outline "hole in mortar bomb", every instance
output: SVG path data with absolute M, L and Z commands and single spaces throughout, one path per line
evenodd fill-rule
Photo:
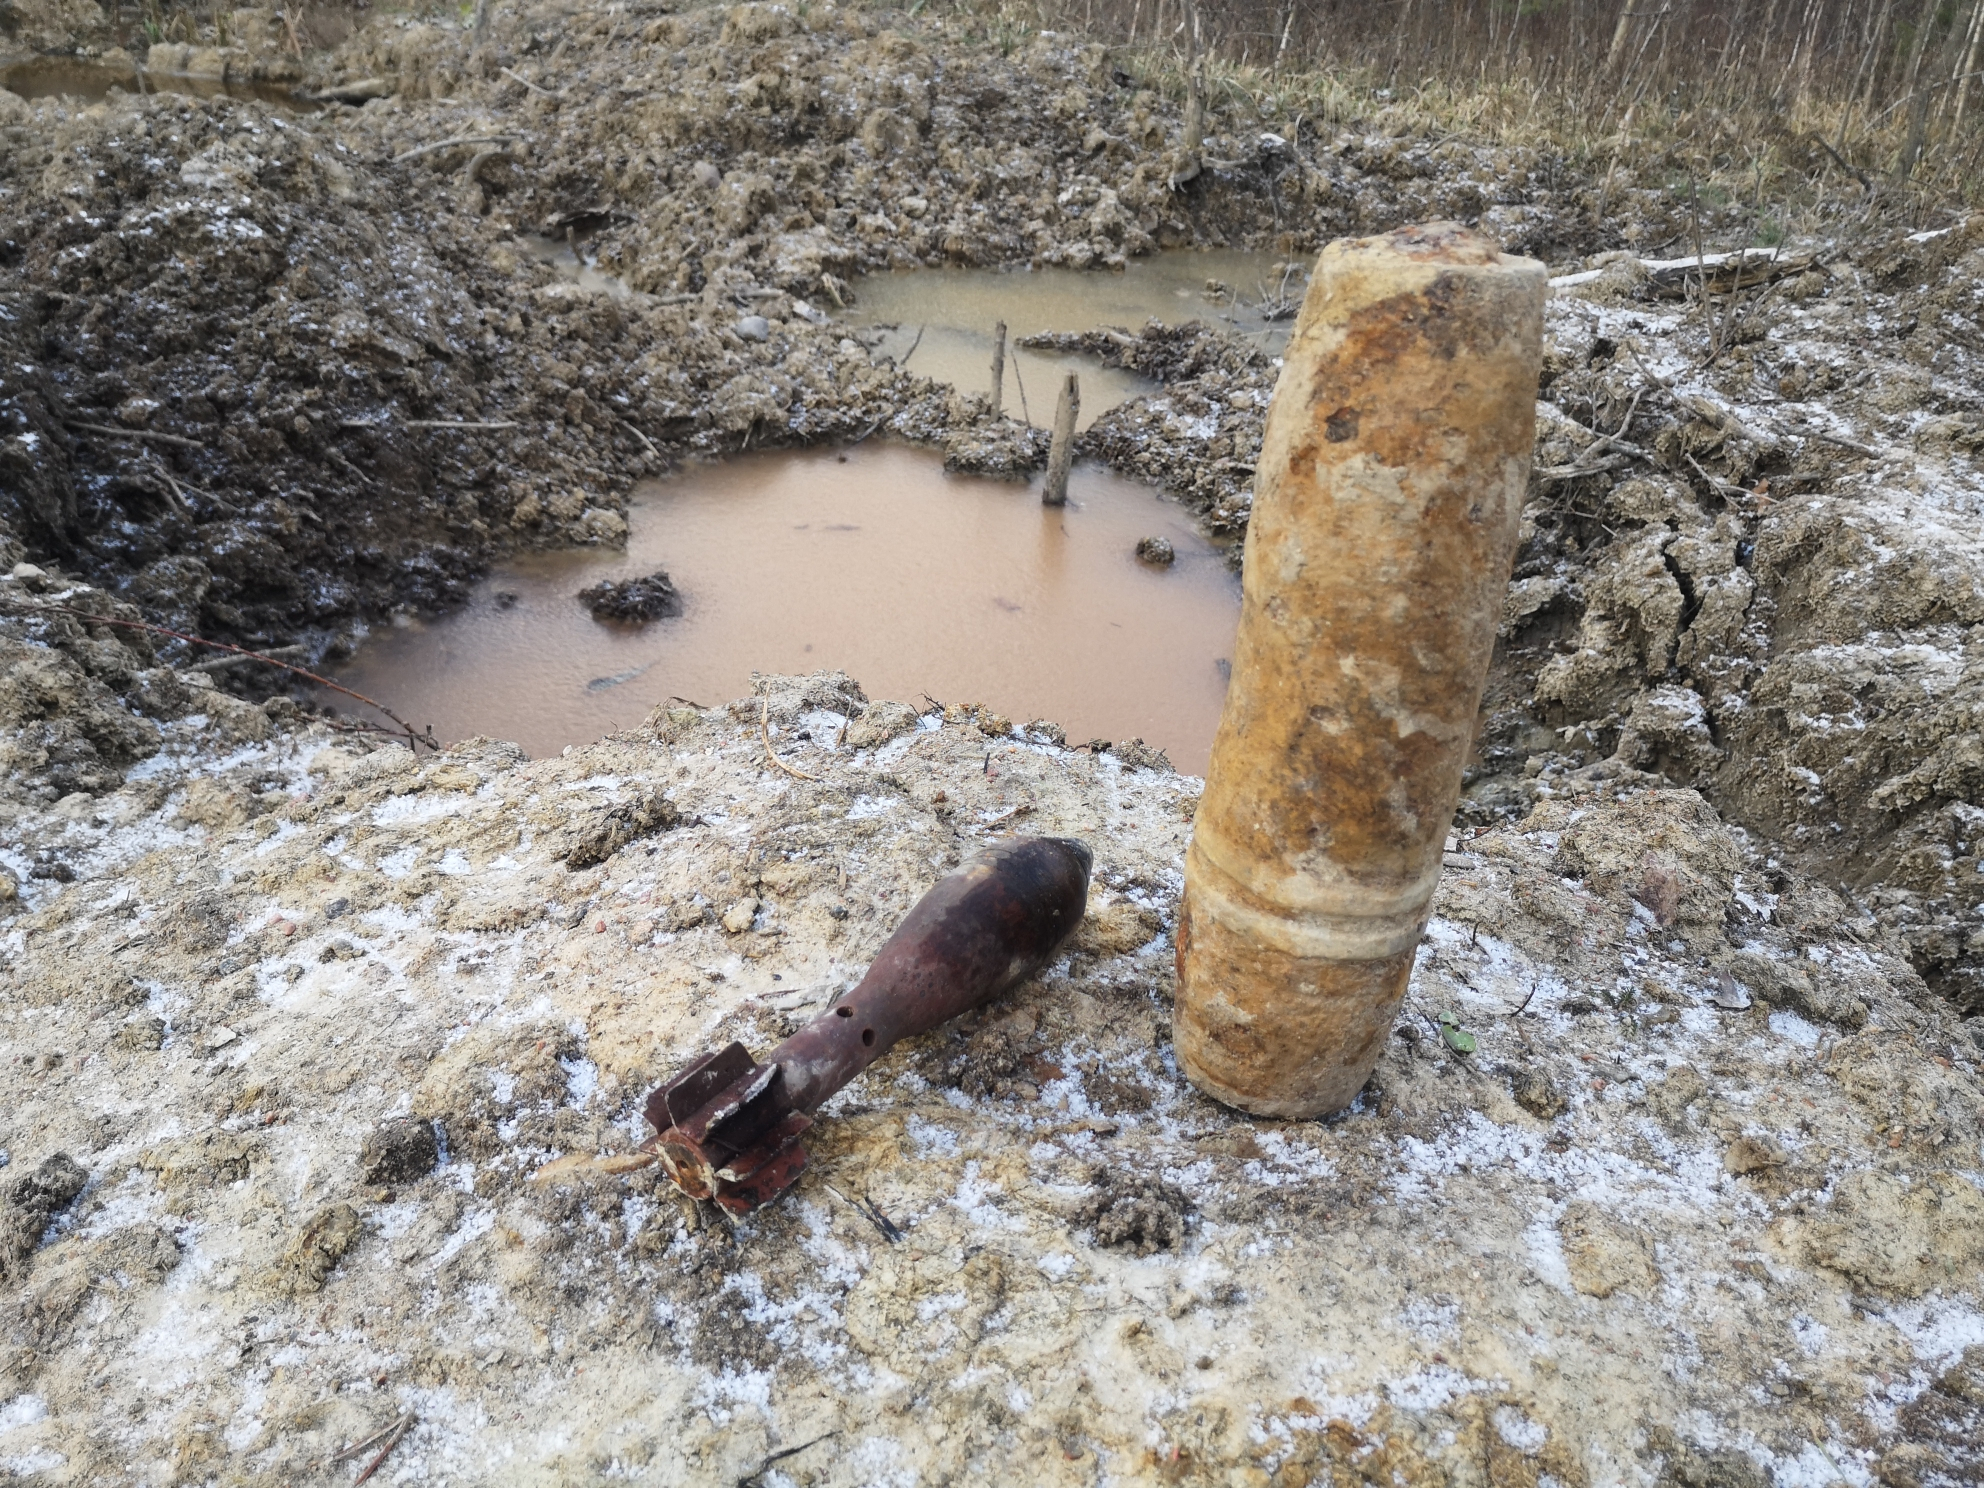
M 875 1042 L 876 1037 L 875 1030 L 871 1028 L 867 1028 L 862 1031 L 861 1040 L 864 1046 L 872 1046 Z
M 849 1018 L 853 1016 L 853 1011 L 851 1007 L 843 1005 L 835 1009 L 836 1015 L 843 1018 Z

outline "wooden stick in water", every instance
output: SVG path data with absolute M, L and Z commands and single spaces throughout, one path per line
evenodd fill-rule
M 1046 482 L 1043 494 L 1043 504 L 1053 506 L 1065 505 L 1067 497 L 1067 481 L 1072 458 L 1072 446 L 1079 412 L 1080 400 L 1078 376 L 1072 372 L 1067 375 L 1063 384 L 1055 416 Z
M 991 364 L 991 393 L 990 397 L 992 413 L 996 418 L 1002 412 L 1004 368 L 1007 330 L 1006 324 L 1003 320 L 996 323 L 993 332 L 993 348 Z

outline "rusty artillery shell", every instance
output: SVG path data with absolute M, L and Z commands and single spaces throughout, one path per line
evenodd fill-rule
M 1190 1079 L 1213 1097 L 1260 1115 L 1307 1118 L 1345 1107 L 1370 1076 L 1401 1003 L 1437 881 L 1511 567 L 1531 458 L 1546 270 L 1450 223 L 1330 244 L 1320 255 L 1270 406 L 1245 554 L 1243 605 L 1230 684 L 1188 853 L 1177 949 L 1176 1051 Z

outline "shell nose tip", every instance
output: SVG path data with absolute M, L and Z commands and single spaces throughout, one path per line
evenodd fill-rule
M 1093 852 L 1089 845 L 1081 839 L 1069 838 L 1055 838 L 1055 842 L 1072 856 L 1078 860 L 1085 875 L 1091 870 L 1093 863 Z

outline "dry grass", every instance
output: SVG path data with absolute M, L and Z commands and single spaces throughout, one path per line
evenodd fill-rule
M 1615 51 L 1621 0 L 1403 0 L 1391 7 L 1341 6 L 1309 0 L 1237 0 L 1197 13 L 1197 38 L 1211 107 L 1265 128 L 1336 133 L 1348 128 L 1532 146 L 1558 154 L 1573 168 L 1629 176 L 1698 197 L 1711 209 L 1749 202 L 1760 239 L 1854 217 L 1925 222 L 1984 202 L 1984 76 L 1975 75 L 1984 34 L 1984 0 L 1930 0 L 1928 32 L 1918 30 L 1922 7 L 1887 0 L 1755 0 L 1747 6 L 1676 0 L 1662 7 L 1626 1 L 1628 28 Z M 1181 98 L 1186 93 L 1190 0 L 934 0 L 933 5 L 1010 47 L 1045 28 L 1089 34 L 1116 47 L 1124 65 L 1146 83 Z

